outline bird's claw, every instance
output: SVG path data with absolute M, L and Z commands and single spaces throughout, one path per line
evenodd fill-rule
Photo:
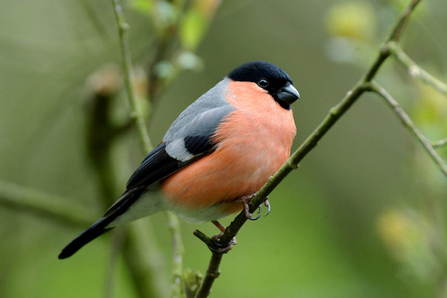
M 220 237 L 222 237 L 223 233 L 221 233 L 211 237 L 212 241 L 213 241 L 213 245 L 208 245 L 208 248 L 214 253 L 228 253 L 233 247 L 233 246 L 237 244 L 236 238 L 235 237 L 228 243 L 224 244 L 219 241 Z
M 251 215 L 250 213 L 250 217 L 246 217 L 250 220 L 254 220 L 252 221 L 259 219 L 261 217 L 262 207 L 260 204 L 258 208 L 258 213 L 256 217 L 253 217 L 252 213 Z
M 265 217 L 270 214 L 271 210 L 271 206 L 268 200 L 267 199 L 264 203 L 264 207 L 265 205 L 267 208 L 267 213 L 263 216 Z M 255 217 L 249 217 L 248 219 L 252 220 L 256 220 L 260 218 L 261 217 L 262 205 L 259 205 L 258 210 L 258 215 Z
M 251 195 L 243 196 L 237 199 L 237 201 L 242 203 L 244 208 L 244 213 L 247 219 L 252 220 L 256 220 L 260 218 L 261 216 L 262 209 L 262 205 L 259 205 L 258 210 L 257 216 L 255 218 L 249 211 L 249 203 L 251 200 L 256 194 L 256 193 Z M 265 199 L 264 205 L 268 208 L 267 212 L 264 216 L 268 216 L 271 210 L 271 206 L 269 202 L 267 197 L 266 201 Z
M 208 247 L 212 252 L 217 253 L 226 253 L 230 251 L 233 247 L 233 246 L 237 244 L 236 238 L 234 237 L 229 243 L 225 244 L 220 242 L 219 240 L 223 235 L 225 231 L 226 228 L 221 223 L 216 220 L 213 220 L 212 223 L 222 232 L 218 234 L 211 237 L 212 242 L 213 240 L 213 245 L 208 245 Z
M 269 216 L 269 214 L 271 210 L 271 206 L 267 198 L 264 202 L 264 205 L 268 208 L 267 212 L 264 216 L 265 218 L 268 214 Z

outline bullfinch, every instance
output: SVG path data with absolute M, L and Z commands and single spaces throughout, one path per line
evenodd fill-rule
M 126 192 L 112 205 L 100 219 L 70 242 L 59 255 L 59 259 L 70 257 L 83 246 L 112 228 L 161 211 L 171 210 L 177 213 L 183 219 L 196 222 L 213 221 L 243 209 L 249 200 L 285 162 L 289 156 L 296 129 L 291 108 L 291 104 L 299 98 L 299 94 L 293 85 L 291 78 L 279 66 L 263 61 L 256 61 L 243 64 L 232 71 L 223 79 L 184 110 L 169 128 L 161 143 L 148 154 L 127 182 Z M 151 195 L 148 187 L 155 184 L 163 196 Z

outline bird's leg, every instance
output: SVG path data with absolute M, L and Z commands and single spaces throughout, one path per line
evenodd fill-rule
M 218 234 L 211 237 L 211 238 L 216 246 L 217 247 L 213 247 L 207 246 L 209 247 L 211 251 L 219 253 L 226 253 L 232 249 L 233 245 L 237 245 L 236 237 L 232 237 L 234 238 L 227 244 L 220 243 L 219 240 L 222 236 L 225 231 L 226 227 L 216 220 L 212 220 L 214 221 L 210 221 L 222 232 Z
M 242 203 L 242 204 L 244 208 L 244 213 L 246 217 L 247 218 L 251 220 L 256 220 L 260 218 L 262 209 L 262 205 L 261 204 L 258 208 L 258 214 L 255 218 L 249 211 L 249 204 L 251 200 L 256 194 L 256 193 L 253 194 L 239 197 L 234 201 L 238 202 Z M 264 203 L 264 204 L 268 209 L 268 210 L 265 216 L 266 216 L 270 213 L 271 207 L 270 208 L 270 204 L 267 199 Z
M 254 220 L 258 219 L 260 217 L 253 218 L 251 213 L 249 211 L 249 204 L 251 200 L 256 194 L 257 193 L 253 193 L 253 194 L 243 196 L 236 198 L 236 202 L 242 203 L 244 211 L 245 216 L 249 219 Z
M 221 223 L 216 220 L 212 220 L 211 222 L 223 233 L 225 231 L 226 227 L 221 224 Z

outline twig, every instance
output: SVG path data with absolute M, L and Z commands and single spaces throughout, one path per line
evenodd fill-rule
M 209 247 L 213 245 L 213 243 L 210 237 L 209 237 L 202 232 L 198 230 L 195 230 L 193 234 L 208 246 L 210 246 Z
M 173 298 L 179 298 L 184 297 L 185 293 L 184 293 L 182 281 L 183 267 L 183 258 L 184 248 L 181 237 L 180 230 L 180 223 L 178 217 L 174 213 L 170 212 L 165 212 L 168 220 L 168 226 L 171 233 L 172 243 L 172 273 L 171 296 Z
M 447 138 L 442 139 L 437 141 L 432 141 L 431 144 L 433 148 L 441 147 L 447 145 Z
M 422 81 L 429 85 L 439 92 L 447 96 L 447 85 L 441 81 L 436 78 L 421 67 L 408 56 L 397 43 L 393 42 L 388 44 L 388 46 L 391 52 L 395 57 L 404 67 L 408 68 L 409 74 L 413 77 L 418 78 Z
M 133 86 L 132 62 L 127 33 L 129 27 L 126 23 L 120 4 L 120 0 L 111 0 L 114 7 L 115 15 L 119 30 L 120 44 L 122 50 L 124 73 L 125 71 L 125 83 L 129 102 L 131 106 L 132 114 L 135 118 L 140 139 L 145 153 L 149 153 L 153 149 L 142 112 L 134 92 Z M 173 244 L 173 258 L 172 262 L 173 266 L 173 278 L 172 293 L 181 293 L 183 292 L 181 279 L 183 247 L 178 220 L 175 214 L 171 213 L 167 213 L 169 227 L 173 236 L 172 240 Z
M 251 201 L 249 211 L 252 213 L 265 201 L 267 197 L 291 171 L 297 168 L 300 162 L 318 143 L 322 138 L 340 118 L 357 100 L 368 88 L 369 84 L 375 76 L 380 67 L 383 63 L 390 55 L 388 43 L 398 41 L 402 35 L 405 26 L 412 12 L 420 0 L 412 0 L 410 4 L 400 15 L 390 31 L 389 35 L 381 49 L 378 56 L 371 66 L 353 88 L 347 94 L 338 105 L 332 108 L 328 114 L 313 132 L 291 156 L 285 164 L 272 176 Z M 243 210 L 227 228 L 220 239 L 221 243 L 225 244 L 230 242 L 232 238 L 236 236 L 238 232 L 247 220 Z M 207 274 L 196 297 L 198 298 L 207 297 L 210 291 L 216 276 Z M 212 268 L 212 272 L 218 272 L 223 253 L 213 252 L 208 268 Z
M 382 97 L 402 123 L 410 132 L 421 144 L 427 152 L 435 162 L 447 178 L 447 165 L 437 153 L 431 144 L 431 142 L 419 129 L 414 123 L 408 115 L 401 107 L 397 101 L 383 88 L 380 85 L 373 81 L 370 85 L 370 90 L 376 93 Z
M 27 211 L 43 217 L 52 219 L 67 225 L 84 228 L 90 225 L 97 215 L 89 209 L 78 205 L 69 203 L 70 200 L 27 187 L 21 186 L 10 182 L 0 181 L 0 205 L 8 208 Z
M 387 41 L 392 41 L 399 42 L 404 30 L 407 23 L 411 14 L 419 3 L 422 1 L 420 0 L 411 0 L 409 5 L 401 12 L 395 23 L 391 29 Z
M 135 94 L 133 82 L 134 79 L 132 67 L 132 59 L 128 37 L 128 31 L 129 27 L 125 20 L 119 0 L 111 0 L 114 8 L 115 17 L 117 22 L 120 40 L 120 44 L 123 61 L 124 74 L 125 86 L 132 113 L 131 115 L 135 120 L 141 141 L 144 148 L 145 152 L 149 152 L 153 147 L 151 143 L 139 102 Z
M 220 265 L 223 255 L 222 253 L 213 253 L 209 262 L 205 277 L 203 281 L 199 291 L 196 296 L 196 298 L 205 298 L 209 296 L 214 281 L 220 274 L 220 268 L 219 270 Z

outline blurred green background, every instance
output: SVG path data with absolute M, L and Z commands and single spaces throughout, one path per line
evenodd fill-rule
M 377 96 L 366 95 L 345 115 L 293 173 L 271 195 L 272 213 L 267 217 L 247 224 L 238 235 L 238 245 L 223 259 L 221 275 L 213 286 L 212 297 L 444 297 L 447 279 L 444 218 L 447 181 L 420 147 Z M 86 83 L 88 77 L 106 64 L 121 65 L 116 23 L 110 1 L 0 0 L 0 179 L 51 194 L 88 208 L 99 216 L 105 209 L 99 198 L 101 191 L 87 148 L 89 92 Z M 194 17 L 179 31 L 183 53 L 184 63 L 179 67 L 165 61 L 154 66 L 165 89 L 159 95 L 149 122 L 151 138 L 157 144 L 169 126 L 182 110 L 241 63 L 254 60 L 267 60 L 280 66 L 291 76 L 302 97 L 293 107 L 297 127 L 296 148 L 355 83 L 374 58 L 390 27 L 407 1 L 283 0 L 227 0 L 201 20 Z M 58 252 L 83 229 L 60 224 L 57 220 L 0 205 L 0 297 L 103 297 L 112 237 L 104 236 L 85 247 L 73 257 L 63 261 L 57 259 Z M 379 73 L 378 79 L 411 115 L 427 136 L 434 140 L 447 137 L 447 99 L 421 83 L 409 77 L 406 70 L 390 59 Z M 412 58 L 445 82 L 447 75 L 446 0 L 427 0 L 420 4 L 405 33 L 402 45 Z M 159 34 L 174 17 L 166 1 L 153 1 L 146 7 L 143 1 L 123 2 L 124 10 L 130 29 L 130 40 L 135 66 L 147 70 L 156 55 Z M 112 154 L 119 172 L 118 192 L 124 190 L 125 181 L 144 157 L 134 130 L 114 142 Z M 210 256 L 208 249 L 191 234 L 197 227 L 211 236 L 217 232 L 211 224 L 192 225 L 181 223 L 185 247 L 184 266 L 204 273 Z M 159 259 L 164 269 L 157 273 L 168 287 L 171 246 L 165 215 L 159 214 L 151 217 Z M 127 269 L 121 257 L 118 262 L 114 297 L 138 297 Z M 124 94 L 120 93 L 115 103 L 117 121 L 124 121 L 129 110 Z M 438 151 L 447 158 L 447 147 Z M 229 216 L 221 222 L 227 224 L 232 220 Z M 216 6 L 219 1 L 207 1 Z

